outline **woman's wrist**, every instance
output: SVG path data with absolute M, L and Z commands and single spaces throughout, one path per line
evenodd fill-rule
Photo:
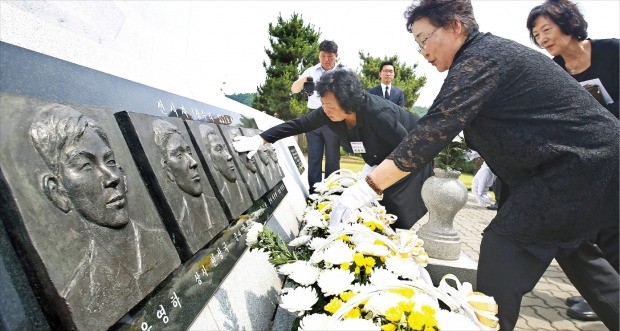
M 365 178 L 366 183 L 367 183 L 372 190 L 378 195 L 382 195 L 383 194 L 383 190 L 380 189 L 372 179 L 369 174 Z

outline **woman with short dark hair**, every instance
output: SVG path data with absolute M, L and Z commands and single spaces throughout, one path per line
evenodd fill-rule
M 420 118 L 381 96 L 368 94 L 356 73 L 346 69 L 335 69 L 325 73 L 315 87 L 321 99 L 322 105 L 318 111 L 306 113 L 298 118 L 286 122 L 269 129 L 255 137 L 236 137 L 233 145 L 238 152 L 255 151 L 266 142 L 272 143 L 283 138 L 311 131 L 326 124 L 339 138 L 342 146 L 348 151 L 361 154 L 366 164 L 364 169 L 370 169 L 385 159 L 415 125 Z M 387 212 L 397 216 L 397 220 L 392 226 L 396 228 L 409 229 L 428 212 L 421 197 L 421 188 L 425 180 L 432 175 L 433 163 L 429 162 L 419 173 L 406 177 L 384 192 L 380 203 L 385 207 Z
M 369 183 L 361 181 L 344 191 L 340 199 L 334 203 L 331 219 L 337 220 L 340 216 L 369 202 L 370 193 L 386 189 L 403 177 L 417 172 L 462 131 L 469 147 L 477 151 L 496 175 L 509 185 L 511 193 L 483 234 L 477 272 L 477 290 L 494 297 L 499 307 L 498 319 L 502 330 L 513 330 L 518 319 L 522 296 L 532 290 L 551 262 L 555 258 L 575 286 L 610 330 L 618 330 L 618 311 L 620 277 L 598 248 L 589 242 L 602 229 L 618 226 L 620 122 L 559 66 L 543 54 L 516 42 L 479 31 L 469 0 L 421 0 L 413 3 L 406 11 L 407 26 L 425 59 L 440 72 L 448 71 L 441 90 L 425 116 L 420 119 L 398 147 L 375 169 L 367 176 Z

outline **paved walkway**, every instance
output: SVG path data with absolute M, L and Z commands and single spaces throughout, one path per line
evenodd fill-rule
M 566 297 L 578 295 L 577 291 L 567 278 L 559 266 L 554 260 L 542 278 L 532 292 L 526 295 L 523 300 L 520 313 L 520 317 L 516 326 L 515 330 L 603 330 L 608 330 L 602 322 L 584 322 L 569 318 L 566 313 L 567 307 L 564 302 Z M 454 224 L 461 236 L 463 252 L 476 261 L 478 260 L 481 237 L 481 233 L 495 215 L 494 211 L 478 206 L 471 193 L 466 206 L 456 215 Z M 427 215 L 414 226 L 414 229 L 427 222 Z

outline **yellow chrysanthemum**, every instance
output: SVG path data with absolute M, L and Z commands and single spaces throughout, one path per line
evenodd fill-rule
M 365 266 L 365 258 L 363 254 L 358 252 L 357 252 L 353 254 L 354 260 L 354 261 L 356 265 L 362 267 L 360 266 Z
M 324 207 L 331 203 L 332 202 L 326 201 L 324 202 L 322 202 L 318 203 L 317 208 L 319 210 L 323 210 Z
M 354 270 L 354 273 L 357 275 L 359 275 L 361 271 L 360 267 L 358 266 L 356 266 Z
M 380 256 L 380 259 L 382 263 L 385 263 L 386 259 L 387 261 L 387 256 Z
M 396 294 L 398 294 L 407 298 L 411 298 L 415 293 L 416 292 L 412 289 L 408 288 L 397 288 L 399 289 L 394 289 L 389 291 Z
M 349 262 L 345 262 L 345 263 L 340 264 L 340 268 L 343 270 L 349 270 L 349 269 L 351 265 Z
M 435 317 L 435 311 L 431 306 L 425 305 L 421 308 L 422 312 L 414 311 L 410 314 L 407 320 L 409 327 L 414 330 L 433 330 L 433 328 L 438 326 Z
M 359 308 L 357 307 L 355 307 L 346 314 L 345 314 L 344 318 L 358 318 L 361 316 L 361 312 Z
M 336 181 L 330 183 L 326 186 L 329 188 L 339 187 L 340 185 L 340 183 Z
M 355 293 L 351 291 L 346 291 L 339 294 L 340 299 L 341 299 L 345 302 L 346 302 L 352 298 L 354 295 L 355 297 Z
M 371 230 L 374 231 L 376 228 L 376 226 L 374 222 L 366 222 L 363 224 Z
M 411 312 L 414 306 L 414 302 L 412 301 L 402 301 L 398 303 L 398 307 L 405 312 Z
M 389 321 L 394 323 L 398 323 L 401 319 L 403 314 L 403 311 L 397 306 L 393 306 L 395 307 L 388 308 L 385 313 L 385 318 Z
M 395 331 L 397 328 L 395 324 L 389 323 L 382 326 L 381 325 L 381 330 L 384 331 Z
M 342 306 L 343 302 L 343 301 L 336 297 L 333 297 L 328 304 L 324 306 L 324 310 L 332 314 L 333 314 Z
M 365 260 L 365 265 L 370 268 L 374 267 L 376 263 L 375 259 L 372 257 L 366 257 Z
M 372 268 L 368 267 L 365 267 L 365 273 L 366 275 L 370 275 L 372 271 Z
M 338 238 L 339 239 L 345 242 L 350 242 L 350 237 L 347 235 L 343 235 Z

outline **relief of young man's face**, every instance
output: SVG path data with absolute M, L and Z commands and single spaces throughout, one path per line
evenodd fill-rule
M 86 128 L 82 137 L 78 140 L 69 144 L 63 148 L 59 156 L 59 181 L 63 189 L 63 193 L 71 203 L 74 209 L 85 219 L 101 226 L 116 228 L 125 226 L 129 221 L 127 209 L 126 184 L 122 170 L 116 162 L 113 152 L 108 144 L 91 128 Z
M 203 193 L 203 189 L 200 182 L 201 180 L 197 167 L 198 164 L 192 156 L 192 151 L 190 147 L 185 141 L 182 135 L 175 133 L 169 137 L 165 147 L 165 154 L 163 157 L 164 169 L 168 177 L 176 183 L 179 188 L 188 194 L 197 197 Z
M 276 163 L 278 163 L 278 158 L 276 150 L 274 145 L 272 144 L 266 144 L 267 151 L 270 158 Z
M 247 152 L 241 152 L 243 153 L 238 153 L 240 161 L 245 165 L 245 167 L 253 173 L 257 173 L 257 167 L 254 161 L 254 156 L 250 159 L 247 158 Z M 235 137 L 239 136 L 242 134 L 232 131 L 230 133 L 231 140 Z
M 232 157 L 228 151 L 221 137 L 218 135 L 212 133 L 208 135 L 208 139 L 207 145 L 210 156 L 215 166 L 215 169 L 221 173 L 228 181 L 233 182 L 237 181 L 237 176 Z
M 258 155 L 261 162 L 266 166 L 268 166 L 270 161 L 269 154 L 268 156 L 268 151 L 267 147 L 263 144 L 264 145 L 261 145 L 257 151 L 257 155 Z

